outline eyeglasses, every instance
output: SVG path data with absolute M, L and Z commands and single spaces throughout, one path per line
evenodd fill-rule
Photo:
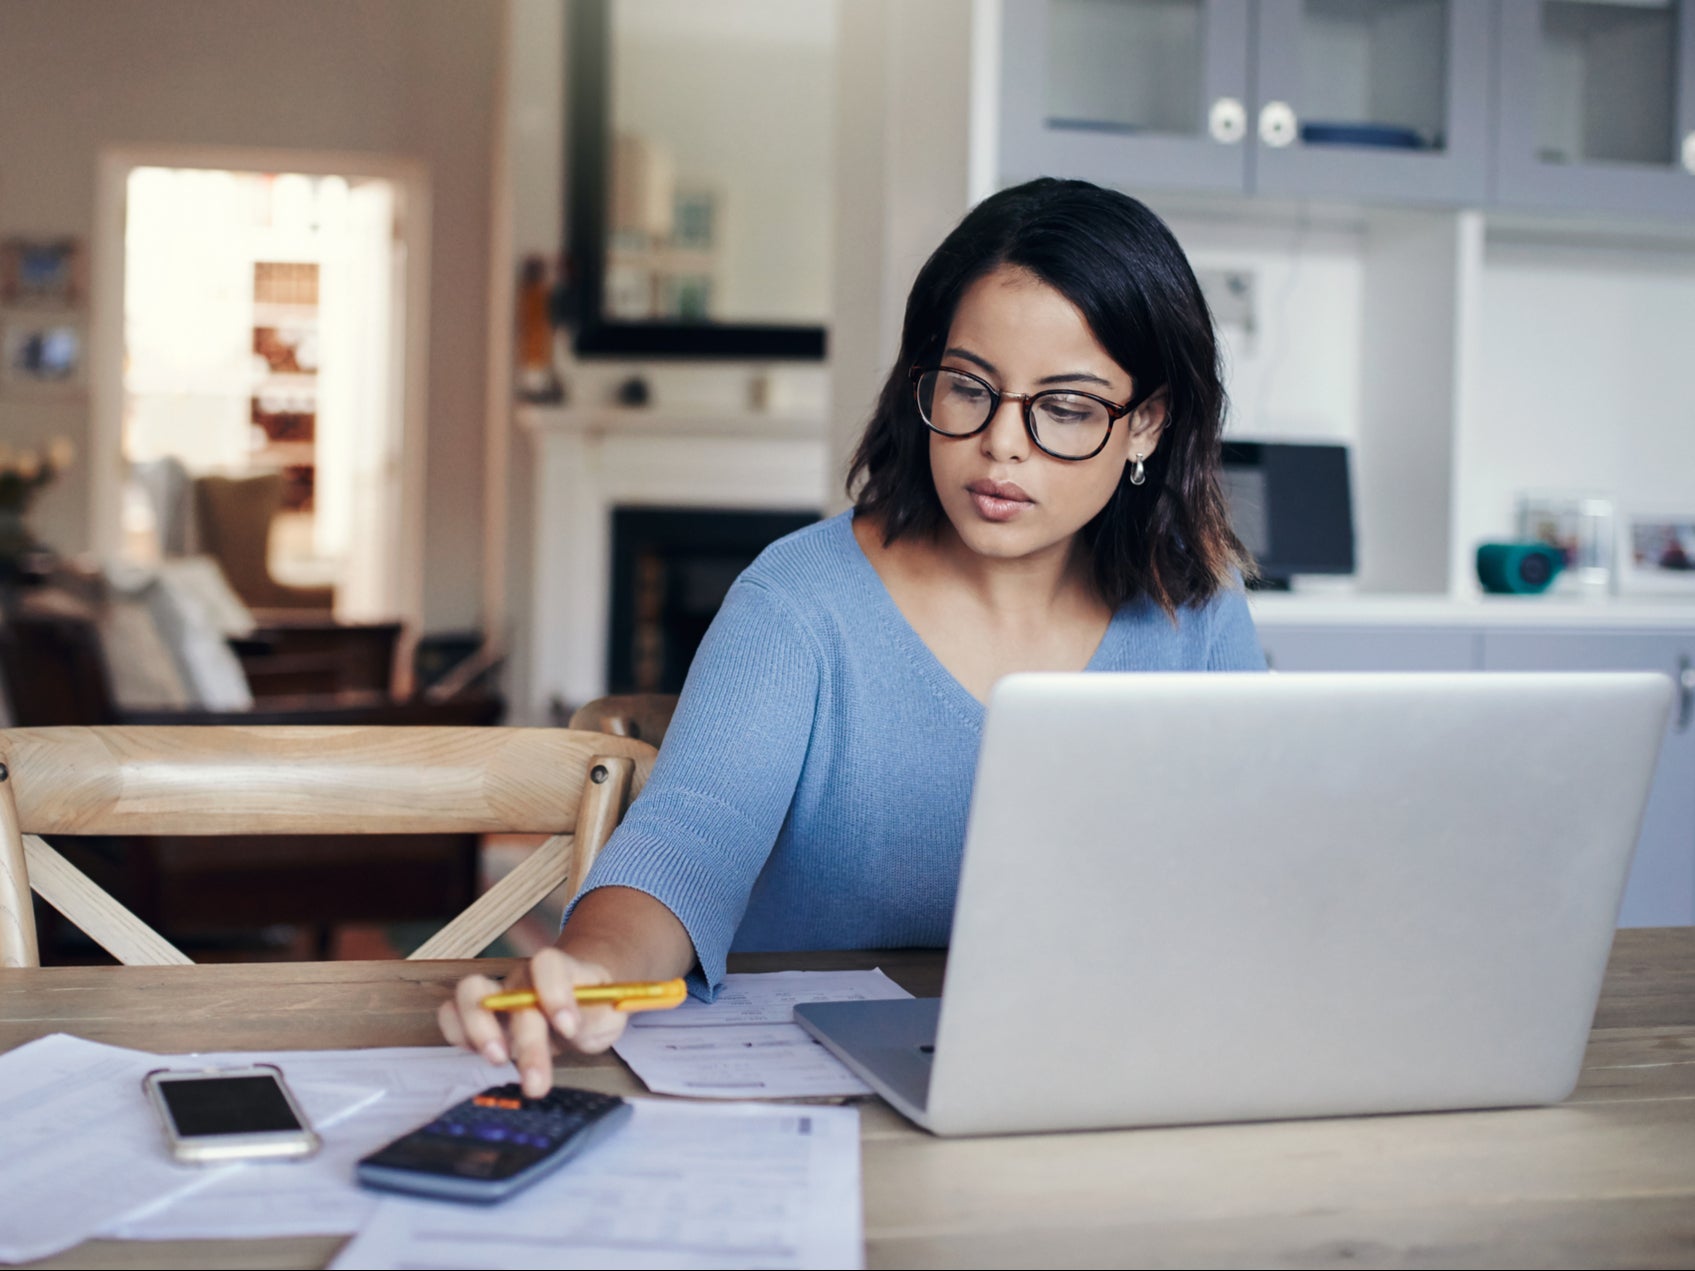
M 971 437 L 984 429 L 1005 400 L 1021 402 L 1024 423 L 1034 445 L 1053 458 L 1076 461 L 1094 457 L 1105 448 L 1115 421 L 1130 413 L 1136 403 L 1115 404 L 1100 397 L 1070 389 L 1047 390 L 1033 394 L 1004 394 L 974 374 L 949 368 L 914 368 L 910 372 L 922 421 L 932 431 L 951 438 Z

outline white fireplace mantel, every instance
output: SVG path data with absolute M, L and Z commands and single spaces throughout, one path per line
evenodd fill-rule
M 522 407 L 516 416 L 535 446 L 535 529 L 532 624 L 532 717 L 544 719 L 551 702 L 573 707 L 606 693 L 607 642 L 610 613 L 611 513 L 618 506 L 772 509 L 825 508 L 831 488 L 824 417 L 615 408 L 593 409 Z

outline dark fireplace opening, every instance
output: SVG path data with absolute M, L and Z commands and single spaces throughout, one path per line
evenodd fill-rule
M 770 542 L 820 519 L 817 509 L 754 511 L 735 509 L 614 507 L 612 515 L 611 609 L 608 654 L 608 692 L 679 692 L 692 659 L 733 581 Z

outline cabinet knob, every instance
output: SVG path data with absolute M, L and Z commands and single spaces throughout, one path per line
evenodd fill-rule
M 1286 102 L 1274 101 L 1266 104 L 1260 112 L 1258 129 L 1261 142 L 1269 147 L 1280 148 L 1290 145 L 1297 137 L 1297 119 L 1294 111 Z
M 1691 131 L 1683 137 L 1681 147 L 1681 163 L 1685 171 L 1691 174 L 1695 174 L 1695 131 Z
M 1208 115 L 1208 131 L 1213 140 L 1220 143 L 1229 144 L 1239 143 L 1246 133 L 1246 112 L 1241 100 L 1231 97 L 1221 97 L 1213 102 Z

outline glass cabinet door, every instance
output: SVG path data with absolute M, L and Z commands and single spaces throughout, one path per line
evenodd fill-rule
M 1006 0 L 1001 9 L 1000 124 L 1001 182 L 1006 185 L 1041 175 L 1079 177 L 1131 190 L 1166 188 L 1244 193 L 1246 166 L 1249 18 L 1248 0 Z
M 1250 187 L 1257 193 L 1303 197 L 1335 197 L 1458 205 L 1482 203 L 1488 186 L 1490 7 L 1475 0 L 1262 0 L 1257 9 L 1255 146 L 1251 158 Z
M 1501 0 L 1498 48 L 1499 105 L 1495 203 L 1510 207 L 1664 217 L 1695 213 L 1695 3 L 1690 0 Z

